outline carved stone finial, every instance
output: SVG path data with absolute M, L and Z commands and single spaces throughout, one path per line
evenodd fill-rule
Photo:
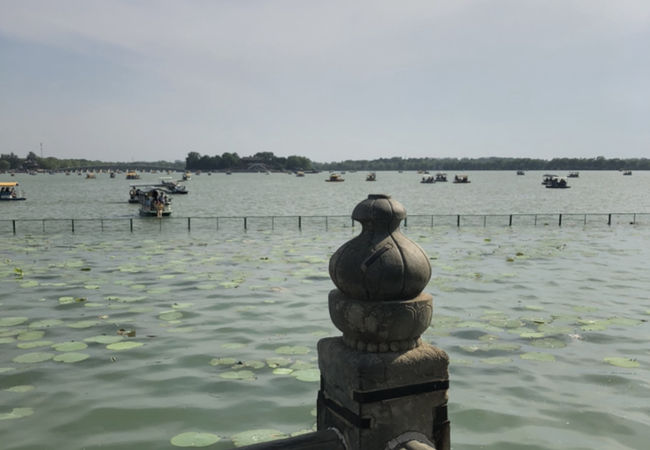
M 399 228 L 400 222 L 407 216 L 404 207 L 387 195 L 371 195 L 355 207 L 352 217 L 363 225 L 361 234 L 341 246 L 330 259 L 329 269 L 331 278 L 338 289 L 330 292 L 329 299 L 330 315 L 334 324 L 342 331 L 346 344 L 358 350 L 376 352 L 401 351 L 417 347 L 421 333 L 429 326 L 432 313 L 432 296 L 422 293 L 431 276 L 431 268 L 427 256 L 419 246 L 402 234 Z

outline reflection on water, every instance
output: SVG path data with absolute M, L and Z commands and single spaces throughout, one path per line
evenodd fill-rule
M 271 429 L 284 436 L 314 428 L 318 378 L 315 344 L 321 337 L 339 334 L 328 319 L 327 294 L 333 286 L 327 274 L 328 256 L 352 235 L 350 229 L 325 232 L 153 233 L 147 236 L 115 233 L 18 236 L 1 241 L 0 296 L 0 431 L 5 449 L 69 448 L 152 449 L 174 448 L 169 440 L 183 432 L 213 433 L 222 439 L 209 448 L 231 448 L 234 437 L 248 430 Z M 454 449 L 645 449 L 650 418 L 650 355 L 647 350 L 649 309 L 646 265 L 650 255 L 650 231 L 645 227 L 616 227 L 609 229 L 408 229 L 409 236 L 424 248 L 432 260 L 433 276 L 427 290 L 435 295 L 434 321 L 423 337 L 448 352 L 451 359 L 450 415 Z

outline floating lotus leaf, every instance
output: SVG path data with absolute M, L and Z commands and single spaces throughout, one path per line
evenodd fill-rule
M 546 335 L 561 334 L 569 334 L 573 332 L 573 327 L 569 326 L 549 324 L 543 324 L 538 327 L 538 331 L 545 333 Z
M 74 341 L 70 342 L 58 343 L 51 346 L 56 350 L 62 352 L 68 352 L 80 350 L 87 348 L 87 344 L 83 342 L 79 342 Z
M 250 381 L 256 379 L 255 375 L 252 371 L 248 370 L 236 370 L 232 371 L 222 372 L 219 376 L 225 379 Z
M 255 370 L 257 370 L 265 367 L 266 365 L 264 362 L 256 360 L 250 360 L 248 361 L 244 361 L 243 366 Z
M 527 352 L 529 353 L 524 353 L 520 355 L 521 359 L 530 360 L 544 362 L 552 362 L 556 360 L 555 356 L 551 354 L 538 352 Z
M 274 368 L 287 366 L 292 363 L 291 359 L 281 357 L 278 357 L 274 358 L 270 358 L 266 359 L 266 363 L 270 368 Z
M 292 373 L 293 371 L 293 369 L 287 368 L 275 368 L 272 373 L 275 375 L 288 375 Z
M 636 360 L 628 358 L 620 357 L 607 357 L 603 360 L 609 364 L 617 367 L 628 368 L 635 368 L 640 367 L 640 363 Z
M 23 288 L 29 288 L 38 286 L 39 284 L 37 281 L 31 280 L 21 283 L 20 282 L 20 287 Z
M 81 320 L 83 321 L 79 321 L 68 324 L 68 327 L 78 329 L 89 328 L 98 324 L 99 322 L 95 320 Z
M 15 408 L 9 413 L 0 414 L 0 420 L 7 420 L 18 419 L 32 415 L 35 411 L 31 408 Z
M 531 338 L 543 338 L 545 335 L 545 333 L 541 332 L 536 332 L 530 331 L 528 332 L 524 332 L 520 334 L 521 337 L 530 339 Z
M 46 320 L 41 320 L 30 323 L 29 326 L 31 328 L 47 328 L 57 326 L 64 324 L 64 321 L 59 319 L 44 319 Z
M 129 287 L 131 290 L 138 291 L 143 291 L 148 288 L 147 287 L 147 286 L 143 284 L 131 284 L 133 285 L 129 285 Z
M 543 311 L 544 309 L 544 307 L 537 305 L 525 305 L 524 308 L 528 310 L 535 311 Z
M 5 318 L 0 318 L 0 326 L 12 326 L 19 325 L 30 320 L 26 317 L 3 317 Z
M 237 360 L 234 358 L 215 358 L 211 360 L 209 364 L 213 366 L 221 365 L 230 366 L 231 366 L 237 363 Z
M 114 336 L 98 335 L 99 336 L 95 336 L 84 339 L 84 342 L 93 343 L 106 344 L 110 344 L 118 342 L 124 340 L 123 336 L 118 335 Z
M 287 438 L 288 436 L 280 431 L 271 429 L 257 429 L 236 434 L 231 437 L 235 447 L 241 447 L 258 443 L 272 441 L 274 440 Z
M 171 310 L 173 311 L 167 311 L 160 313 L 158 317 L 160 320 L 169 321 L 175 321 L 182 318 L 183 317 L 183 313 L 179 311 Z
M 28 349 L 42 347 L 50 346 L 54 343 L 53 342 L 48 340 L 44 340 L 40 341 L 35 341 L 21 342 L 17 344 L 17 347 L 21 349 Z
M 227 349 L 240 349 L 245 347 L 247 345 L 243 343 L 225 343 L 221 345 L 222 348 Z
M 170 441 L 172 445 L 179 447 L 206 447 L 218 442 L 221 438 L 214 434 L 209 433 L 191 432 L 186 432 L 177 435 L 173 437 Z
M 180 327 L 170 328 L 169 329 L 168 331 L 171 333 L 190 333 L 195 330 L 193 329 L 195 328 L 188 326 L 184 327 Z
M 17 363 L 36 363 L 46 361 L 51 359 L 55 354 L 44 352 L 33 352 L 29 353 L 26 353 L 13 358 L 13 361 Z
M 72 352 L 67 352 L 54 356 L 53 360 L 58 362 L 71 363 L 82 361 L 90 357 L 90 355 L 82 353 Z
M 18 385 L 6 389 L 4 390 L 10 392 L 19 393 L 28 392 L 35 389 L 36 388 L 32 385 Z
M 589 321 L 592 322 L 581 326 L 581 330 L 586 331 L 603 331 L 607 329 L 609 325 L 609 322 L 605 320 L 601 321 Z
M 5 373 L 10 372 L 15 370 L 15 368 L 11 367 L 0 367 L 0 373 Z
M 160 275 L 158 278 L 162 280 L 167 280 L 172 279 L 176 277 L 176 275 L 172 274 L 162 274 L 164 275 Z
M 168 287 L 155 287 L 147 290 L 147 293 L 153 295 L 157 295 L 169 293 L 172 289 Z
M 123 342 L 118 342 L 107 345 L 106 348 L 110 350 L 119 351 L 123 351 L 128 350 L 142 346 L 144 344 L 140 342 L 130 341 L 127 341 Z
M 540 339 L 534 339 L 529 343 L 535 347 L 546 348 L 562 348 L 566 347 L 566 343 L 561 340 L 553 338 L 544 338 Z
M 37 340 L 43 337 L 45 333 L 44 331 L 38 330 L 32 330 L 34 331 L 29 331 L 21 333 L 17 336 L 17 340 L 22 341 L 28 341 Z
M 315 364 L 305 361 L 295 361 L 290 367 L 291 369 L 296 370 L 305 370 L 315 368 Z
M 99 285 L 87 284 L 88 285 L 84 285 L 84 288 L 88 290 L 96 290 L 100 288 L 100 286 Z
M 298 370 L 293 372 L 292 374 L 296 379 L 300 381 L 311 382 L 316 382 L 320 381 L 320 371 L 317 369 L 306 369 L 304 370 Z
M 60 304 L 71 304 L 75 303 L 75 298 L 71 296 L 64 296 L 59 298 L 58 300 Z
M 0 344 L 4 344 L 11 343 L 15 342 L 15 339 L 12 337 L 4 337 L 0 338 Z
M 614 325 L 627 326 L 635 326 L 640 324 L 644 322 L 643 321 L 635 319 L 624 318 L 620 317 L 609 318 L 608 321 L 609 323 Z
M 279 354 L 296 355 L 303 355 L 309 353 L 310 349 L 308 347 L 300 346 L 283 346 L 276 349 L 275 352 Z
M 488 358 L 484 358 L 480 360 L 485 364 L 496 365 L 500 365 L 507 364 L 513 361 L 512 360 L 512 359 L 508 357 L 492 357 Z

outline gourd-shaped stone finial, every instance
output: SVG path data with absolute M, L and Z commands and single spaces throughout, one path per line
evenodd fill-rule
M 419 345 L 421 333 L 429 326 L 432 313 L 432 297 L 422 292 L 431 277 L 431 268 L 427 256 L 419 246 L 402 234 L 399 228 L 400 222 L 407 216 L 404 207 L 387 195 L 371 195 L 355 207 L 352 217 L 363 225 L 360 234 L 340 247 L 330 259 L 329 270 L 331 278 L 338 289 L 332 290 L 329 296 L 329 308 L 332 321 L 342 333 L 347 345 L 361 351 L 380 352 L 408 350 Z
M 371 195 L 356 206 L 351 217 L 362 224 L 362 233 L 340 247 L 330 259 L 329 270 L 331 278 L 340 291 L 354 299 L 370 301 L 393 301 L 413 298 L 423 290 L 431 277 L 431 268 L 427 256 L 420 247 L 401 233 L 398 226 L 406 216 L 406 211 L 402 205 L 387 195 Z

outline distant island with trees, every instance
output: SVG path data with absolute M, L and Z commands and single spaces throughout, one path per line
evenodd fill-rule
M 547 171 L 562 170 L 650 170 L 650 158 L 606 158 L 602 156 L 591 158 L 554 158 L 549 160 L 529 158 L 497 157 L 465 158 L 407 158 L 397 157 L 368 160 L 348 160 L 337 162 L 313 162 L 307 157 L 295 155 L 284 157 L 275 155 L 271 152 L 258 152 L 251 156 L 240 157 L 237 153 L 224 152 L 220 155 L 202 155 L 196 152 L 189 152 L 185 160 L 144 162 L 110 162 L 82 159 L 62 159 L 51 157 L 40 157 L 31 151 L 22 159 L 12 152 L 8 154 L 0 154 L 0 171 L 24 171 L 43 170 L 47 171 L 70 170 L 93 167 L 98 168 L 128 169 L 136 167 L 176 170 L 227 171 L 327 171 L 358 170 L 376 171 L 391 170 L 415 171 L 420 170 L 462 171 L 467 170 L 543 170 Z

